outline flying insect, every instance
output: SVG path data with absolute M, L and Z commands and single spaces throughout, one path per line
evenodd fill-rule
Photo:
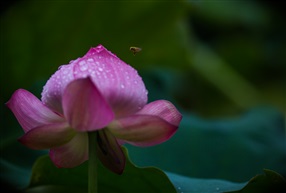
M 142 48 L 136 47 L 132 47 L 134 46 L 130 47 L 130 51 L 133 52 L 134 57 L 138 52 L 139 52 L 143 49 Z

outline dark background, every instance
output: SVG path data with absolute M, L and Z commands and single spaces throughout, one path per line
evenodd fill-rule
M 1 179 L 3 183 L 10 183 L 19 187 L 28 182 L 30 169 L 34 161 L 42 152 L 30 150 L 15 141 L 23 132 L 13 115 L 4 105 L 16 89 L 21 88 L 27 89 L 39 97 L 43 86 L 48 78 L 56 71 L 59 66 L 84 55 L 92 47 L 101 44 L 138 70 L 149 91 L 149 100 L 166 99 L 175 104 L 184 116 L 182 123 L 176 135 L 166 143 L 150 148 L 137 148 L 128 146 L 133 163 L 144 166 L 153 165 L 165 170 L 196 178 L 216 178 L 239 182 L 247 181 L 265 168 L 272 169 L 285 175 L 286 152 L 285 147 L 285 77 L 286 63 L 285 14 L 282 3 L 266 1 L 168 1 L 164 2 L 122 1 L 6 1 L 1 3 L 1 91 L 0 95 L 1 107 Z M 131 45 L 141 47 L 142 51 L 135 56 L 128 50 Z

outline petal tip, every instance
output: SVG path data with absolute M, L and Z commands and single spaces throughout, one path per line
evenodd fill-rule
M 35 147 L 30 144 L 28 138 L 27 140 L 27 136 L 26 138 L 25 135 L 20 137 L 16 140 L 19 142 L 23 145 L 31 149 L 36 150 L 41 150 L 39 148 Z
M 19 94 L 22 94 L 23 91 L 27 91 L 23 89 L 18 89 L 15 91 L 14 92 L 11 97 L 5 104 L 8 108 L 11 108 L 12 103 L 18 98 L 19 98 Z
M 98 55 L 107 54 L 111 55 L 115 57 L 117 57 L 117 56 L 108 50 L 101 44 L 99 44 L 99 45 L 95 47 L 91 47 L 84 57 L 92 55 Z

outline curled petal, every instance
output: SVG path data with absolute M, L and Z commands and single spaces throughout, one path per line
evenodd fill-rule
M 171 102 L 164 100 L 159 100 L 152 102 L 144 106 L 144 108 L 135 114 L 148 115 L 152 115 L 157 116 L 172 124 L 176 126 L 179 126 L 182 116 L 181 114 Z
M 111 132 L 115 137 L 125 141 L 133 145 L 138 146 L 150 146 L 162 143 L 169 139 L 176 131 L 178 127 L 174 125 L 169 123 L 163 119 L 157 116 L 149 115 L 132 115 L 132 116 L 114 121 L 108 127 Z
M 140 109 L 146 104 L 147 100 L 147 92 L 144 84 L 141 77 L 140 77 L 135 69 L 125 63 L 101 45 L 90 49 L 86 55 L 73 63 L 74 67 L 74 74 L 75 78 L 81 78 L 89 76 L 93 79 L 92 80 L 110 105 L 117 118 L 127 116 L 132 114 L 136 112 Z
M 27 132 L 33 128 L 45 125 L 50 124 L 61 122 L 65 121 L 64 120 L 63 118 L 51 110 L 47 107 L 36 97 L 31 93 L 23 89 L 17 89 L 13 94 L 10 100 L 6 103 L 7 105 L 12 111 L 25 132 Z
M 123 170 L 124 170 L 126 158 L 120 146 L 117 142 L 116 138 L 106 129 L 105 129 L 98 131 L 97 140 L 98 143 L 97 148 L 97 154 L 103 165 L 115 173 L 120 174 L 122 174 Z
M 88 159 L 88 138 L 87 133 L 77 133 L 70 141 L 62 146 L 55 148 L 50 149 L 50 150 L 49 154 L 52 161 L 57 167 L 62 168 L 71 168 L 75 167 L 79 165 Z
M 69 123 L 71 127 L 79 131 L 91 131 L 101 129 L 108 125 L 112 120 L 114 116 L 112 110 L 107 103 L 101 94 L 93 83 L 89 77 L 82 79 L 78 79 L 71 82 L 66 88 L 63 95 L 63 106 L 64 114 Z
M 20 142 L 26 146 L 32 149 L 48 149 L 60 146 L 68 142 L 74 137 L 75 133 L 75 131 L 68 127 L 68 124 L 64 122 L 65 123 L 60 123 L 41 126 L 32 129 L 19 139 Z

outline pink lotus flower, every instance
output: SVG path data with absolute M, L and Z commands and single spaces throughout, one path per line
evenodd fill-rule
M 103 164 L 112 171 L 118 173 L 122 173 L 125 165 L 125 157 L 120 146 L 122 143 L 127 143 L 137 146 L 152 146 L 163 142 L 169 139 L 176 131 L 181 120 L 182 116 L 170 102 L 163 100 L 155 101 L 147 104 L 147 92 L 144 84 L 136 70 L 122 61 L 115 55 L 110 52 L 101 45 L 95 48 L 91 48 L 85 56 L 60 67 L 47 82 L 43 89 L 41 101 L 29 92 L 23 89 L 16 90 L 7 104 L 7 105 L 13 112 L 25 133 L 19 140 L 23 144 L 28 147 L 34 149 L 50 149 L 49 155 L 54 164 L 59 167 L 71 168 L 79 165 L 88 159 L 88 137 L 87 132 L 98 131 L 97 139 L 98 143 L 97 148 L 97 155 Z

